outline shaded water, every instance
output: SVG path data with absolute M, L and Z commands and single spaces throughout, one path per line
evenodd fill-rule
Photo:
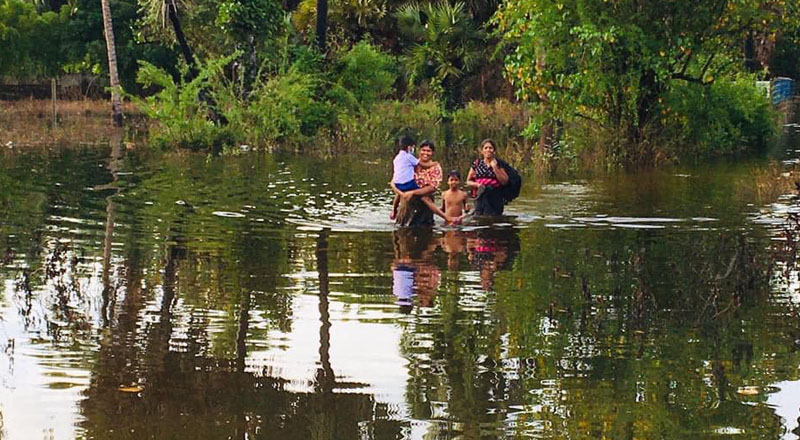
M 2 439 L 71 438 L 157 439 L 184 438 L 366 439 L 535 438 L 797 438 L 800 413 L 800 294 L 792 244 L 794 199 L 766 200 L 755 188 L 753 177 L 767 164 L 759 160 L 599 179 L 528 183 L 501 223 L 457 229 L 394 230 L 388 219 L 387 162 L 359 163 L 349 159 L 326 162 L 294 157 L 251 155 L 218 159 L 90 149 L 0 156 L 0 406 Z

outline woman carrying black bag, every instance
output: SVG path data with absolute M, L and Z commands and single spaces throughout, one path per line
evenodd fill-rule
M 467 179 L 467 185 L 472 188 L 475 199 L 475 208 L 472 214 L 480 216 L 501 216 L 507 203 L 518 197 L 521 187 L 521 177 L 517 171 L 507 163 L 496 157 L 496 145 L 490 138 L 481 142 L 479 150 L 482 158 L 474 161 L 470 169 Z

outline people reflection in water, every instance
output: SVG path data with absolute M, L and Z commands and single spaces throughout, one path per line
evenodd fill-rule
M 442 240 L 442 248 L 447 255 L 447 268 L 451 271 L 458 271 L 460 264 L 459 256 L 467 251 L 467 236 L 465 232 L 460 230 L 451 230 L 444 233 Z
M 472 267 L 479 271 L 481 285 L 484 290 L 489 291 L 493 289 L 496 272 L 505 267 L 519 250 L 519 238 L 516 229 L 487 229 L 477 231 L 467 238 L 467 245 L 468 257 Z
M 436 237 L 432 230 L 398 230 L 394 232 L 394 258 L 391 266 L 393 281 L 393 293 L 402 313 L 409 313 L 413 308 L 415 300 L 420 307 L 432 307 L 441 282 L 441 271 L 434 258 L 436 249 L 440 246 L 447 256 L 447 270 L 456 271 L 460 269 L 461 255 L 466 253 L 472 268 L 479 272 L 481 285 L 485 291 L 493 290 L 495 274 L 509 263 L 519 250 L 519 241 L 518 232 L 513 229 L 486 229 L 474 231 L 452 230 L 445 232 L 443 236 Z
M 438 244 L 432 230 L 399 230 L 394 232 L 394 249 L 395 257 L 392 263 L 393 293 L 402 313 L 410 313 L 413 307 L 415 293 L 421 307 L 427 307 L 432 306 L 439 286 L 441 275 L 439 268 L 433 263 L 433 256 Z

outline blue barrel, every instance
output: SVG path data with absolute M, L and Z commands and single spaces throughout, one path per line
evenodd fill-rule
M 790 78 L 780 77 L 772 80 L 770 87 L 772 103 L 776 105 L 788 100 L 793 96 L 795 88 L 795 81 Z

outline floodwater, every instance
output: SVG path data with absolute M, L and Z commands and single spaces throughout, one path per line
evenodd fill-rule
M 503 220 L 456 229 L 395 230 L 389 221 L 388 160 L 364 162 L 355 156 L 328 161 L 255 154 L 210 159 L 197 155 L 169 155 L 105 148 L 0 154 L 0 439 L 398 439 L 559 438 L 667 439 L 726 438 L 793 439 L 800 438 L 800 280 L 795 262 L 800 206 L 794 196 L 768 197 L 758 179 L 772 167 L 764 158 L 600 178 L 528 182 Z M 792 163 L 791 141 L 776 174 Z

